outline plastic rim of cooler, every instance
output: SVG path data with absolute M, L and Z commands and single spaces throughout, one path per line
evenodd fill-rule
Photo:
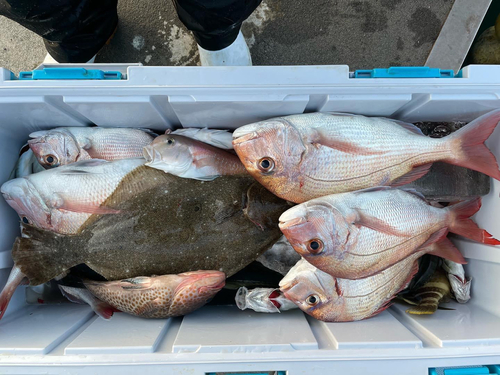
M 426 317 L 405 315 L 406 306 L 396 305 L 372 319 L 350 323 L 323 323 L 306 316 L 298 310 L 269 315 L 239 310 L 233 306 L 207 306 L 183 318 L 148 320 L 117 313 L 109 322 L 96 317 L 88 307 L 73 304 L 49 305 L 25 305 L 23 287 L 17 290 L 0 326 L 0 372 L 10 374 L 101 374 L 170 373 L 174 374 L 241 373 L 362 373 L 385 374 L 389 372 L 409 374 L 458 374 L 456 367 L 469 366 L 461 374 L 494 372 L 500 358 L 500 250 L 456 238 L 455 243 L 467 259 L 466 272 L 474 277 L 471 302 L 464 305 L 451 303 L 452 311 L 438 311 L 435 315 Z M 399 71 L 397 78 L 358 79 L 346 66 L 241 67 L 218 68 L 188 67 L 150 67 L 100 64 L 76 65 L 41 66 L 49 76 L 60 75 L 54 68 L 77 68 L 121 73 L 121 79 L 84 79 L 67 76 L 63 79 L 16 79 L 11 72 L 0 68 L 1 158 L 0 183 L 7 179 L 20 148 L 32 131 L 60 126 L 111 126 L 142 127 L 162 130 L 179 126 L 233 129 L 244 124 L 276 116 L 317 111 L 336 111 L 397 118 L 406 121 L 469 121 L 500 106 L 500 66 L 468 66 L 457 76 L 444 79 L 422 74 L 423 70 Z M 0 202 L 0 285 L 4 284 L 12 264 L 9 249 L 19 231 L 17 215 L 4 202 Z M 475 220 L 495 237 L 500 237 L 500 183 L 492 180 L 492 188 Z M 487 145 L 500 159 L 500 133 L 496 130 Z

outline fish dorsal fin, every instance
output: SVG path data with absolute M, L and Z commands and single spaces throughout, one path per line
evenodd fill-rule
M 151 130 L 146 128 L 138 128 L 136 129 L 142 131 L 146 133 L 154 138 L 158 137 L 158 134 Z M 169 130 L 168 128 L 167 130 Z
M 413 133 L 416 134 L 420 135 L 425 136 L 419 128 L 413 124 L 401 120 L 393 119 L 385 117 L 376 117 L 379 119 L 388 121 L 392 122 Z M 353 114 L 337 112 L 326 112 L 329 114 L 337 116 L 346 116 L 344 117 L 357 116 L 369 117 L 371 116 L 366 116 Z
M 403 128 L 415 134 L 422 135 L 420 136 L 425 136 L 419 128 L 413 124 L 409 123 L 399 120 L 387 118 L 384 118 L 387 120 L 395 123 L 399 125 Z
M 396 189 L 390 186 L 374 186 L 376 187 L 372 187 L 359 190 L 353 192 L 354 194 L 363 193 L 380 191 L 391 190 Z

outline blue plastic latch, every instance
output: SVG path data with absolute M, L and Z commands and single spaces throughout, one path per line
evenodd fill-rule
M 46 68 L 39 70 L 35 70 L 27 72 L 20 72 L 19 77 L 20 80 L 118 80 L 122 79 L 122 73 L 118 71 L 106 71 L 90 69 L 90 70 L 83 68 L 72 68 L 62 67 L 60 68 Z
M 454 70 L 446 70 L 437 68 L 423 67 L 391 67 L 389 68 L 378 68 L 370 70 L 356 70 L 354 74 L 354 78 L 454 78 Z
M 437 368 L 429 368 L 429 375 L 490 375 L 500 375 L 500 366 L 496 365 L 485 365 L 487 366 L 463 367 L 459 367 Z

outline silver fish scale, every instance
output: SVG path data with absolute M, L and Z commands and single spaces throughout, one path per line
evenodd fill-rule
M 306 312 L 321 320 L 328 321 L 350 321 L 364 319 L 371 316 L 392 299 L 397 292 L 405 287 L 410 278 L 414 265 L 415 259 L 410 257 L 373 276 L 357 280 L 335 278 L 313 266 L 304 259 L 300 260 L 290 271 L 280 283 L 282 290 L 288 285 L 294 285 L 288 292 L 290 297 L 293 301 L 302 302 L 297 305 Z M 321 301 L 317 308 L 309 308 L 303 302 L 309 295 L 317 293 Z M 294 294 L 294 290 L 300 290 L 299 294 Z M 310 288 L 304 291 L 303 287 Z
M 349 190 L 356 190 L 379 184 L 385 180 L 392 181 L 411 171 L 414 165 L 421 165 L 436 161 L 451 153 L 447 139 L 432 139 L 414 133 L 392 120 L 380 118 L 369 118 L 361 116 L 337 115 L 315 113 L 313 114 L 288 116 L 284 118 L 299 131 L 307 146 L 307 151 L 302 160 L 300 171 L 305 180 L 300 193 L 309 196 L 325 195 L 326 190 L 329 194 Z M 321 146 L 312 143 L 319 141 L 318 132 L 322 133 Z M 330 141 L 334 142 L 338 149 L 324 145 Z M 351 147 L 347 151 L 346 146 Z
M 337 279 L 338 286 L 343 293 L 344 306 L 346 315 L 356 320 L 371 316 L 385 304 L 394 297 L 397 292 L 406 286 L 415 260 L 413 256 L 402 261 L 376 275 L 364 279 L 356 280 Z
M 143 159 L 130 159 L 111 162 L 104 162 L 98 165 L 93 161 L 90 167 L 87 161 L 59 167 L 26 177 L 36 188 L 48 206 L 58 209 L 52 205 L 58 197 L 63 197 L 63 209 L 65 205 L 98 207 L 111 195 L 125 175 L 145 162 Z M 58 233 L 75 233 L 91 214 L 79 211 L 75 212 L 65 210 L 55 214 L 60 216 L 60 227 Z
M 400 235 L 389 234 L 378 230 L 371 229 L 363 225 L 348 224 L 350 233 L 345 249 L 336 249 L 333 254 L 327 252 L 323 257 L 307 256 L 309 261 L 330 274 L 345 277 L 341 272 L 372 274 L 393 264 L 416 252 L 419 248 L 432 234 L 448 225 L 449 210 L 437 208 L 429 205 L 423 200 L 415 195 L 399 189 L 388 189 L 379 191 L 348 193 L 328 196 L 312 200 L 304 204 L 309 211 L 314 210 L 315 205 L 325 202 L 339 210 L 345 217 L 357 212 L 369 218 L 375 218 L 397 231 Z M 334 231 L 338 230 L 334 227 L 325 229 L 322 233 Z
M 153 141 L 153 137 L 149 134 L 139 129 L 119 128 L 67 128 L 75 137 L 81 148 L 89 139 L 91 143 L 91 148 L 86 150 L 92 158 L 97 158 L 107 160 L 114 160 L 121 159 L 142 157 L 143 153 L 143 147 L 149 144 Z

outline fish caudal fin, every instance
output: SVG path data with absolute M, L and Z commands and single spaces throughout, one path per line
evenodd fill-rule
M 485 230 L 478 227 L 477 224 L 469 217 L 476 213 L 481 208 L 481 198 L 476 198 L 471 200 L 466 201 L 447 207 L 450 211 L 451 217 L 449 226 L 449 230 L 454 233 L 478 242 L 491 245 L 500 245 L 500 241 L 496 239 L 489 233 Z
M 18 286 L 26 284 L 27 282 L 25 275 L 20 272 L 19 268 L 14 266 L 10 274 L 6 284 L 4 288 L 0 294 L 0 320 L 5 313 L 9 303 L 15 291 Z
M 29 280 L 30 285 L 40 285 L 62 274 L 70 268 L 83 262 L 78 257 L 78 252 L 70 250 L 79 243 L 79 238 L 76 236 L 67 236 L 58 234 L 28 225 L 23 227 L 23 235 L 28 237 L 17 237 L 14 243 L 12 251 L 12 256 L 16 265 L 20 270 Z
M 498 180 L 500 180 L 500 170 L 496 158 L 484 144 L 486 140 L 493 132 L 500 120 L 500 109 L 490 112 L 478 118 L 451 135 L 444 140 L 451 142 L 454 156 L 443 161 L 478 171 Z

